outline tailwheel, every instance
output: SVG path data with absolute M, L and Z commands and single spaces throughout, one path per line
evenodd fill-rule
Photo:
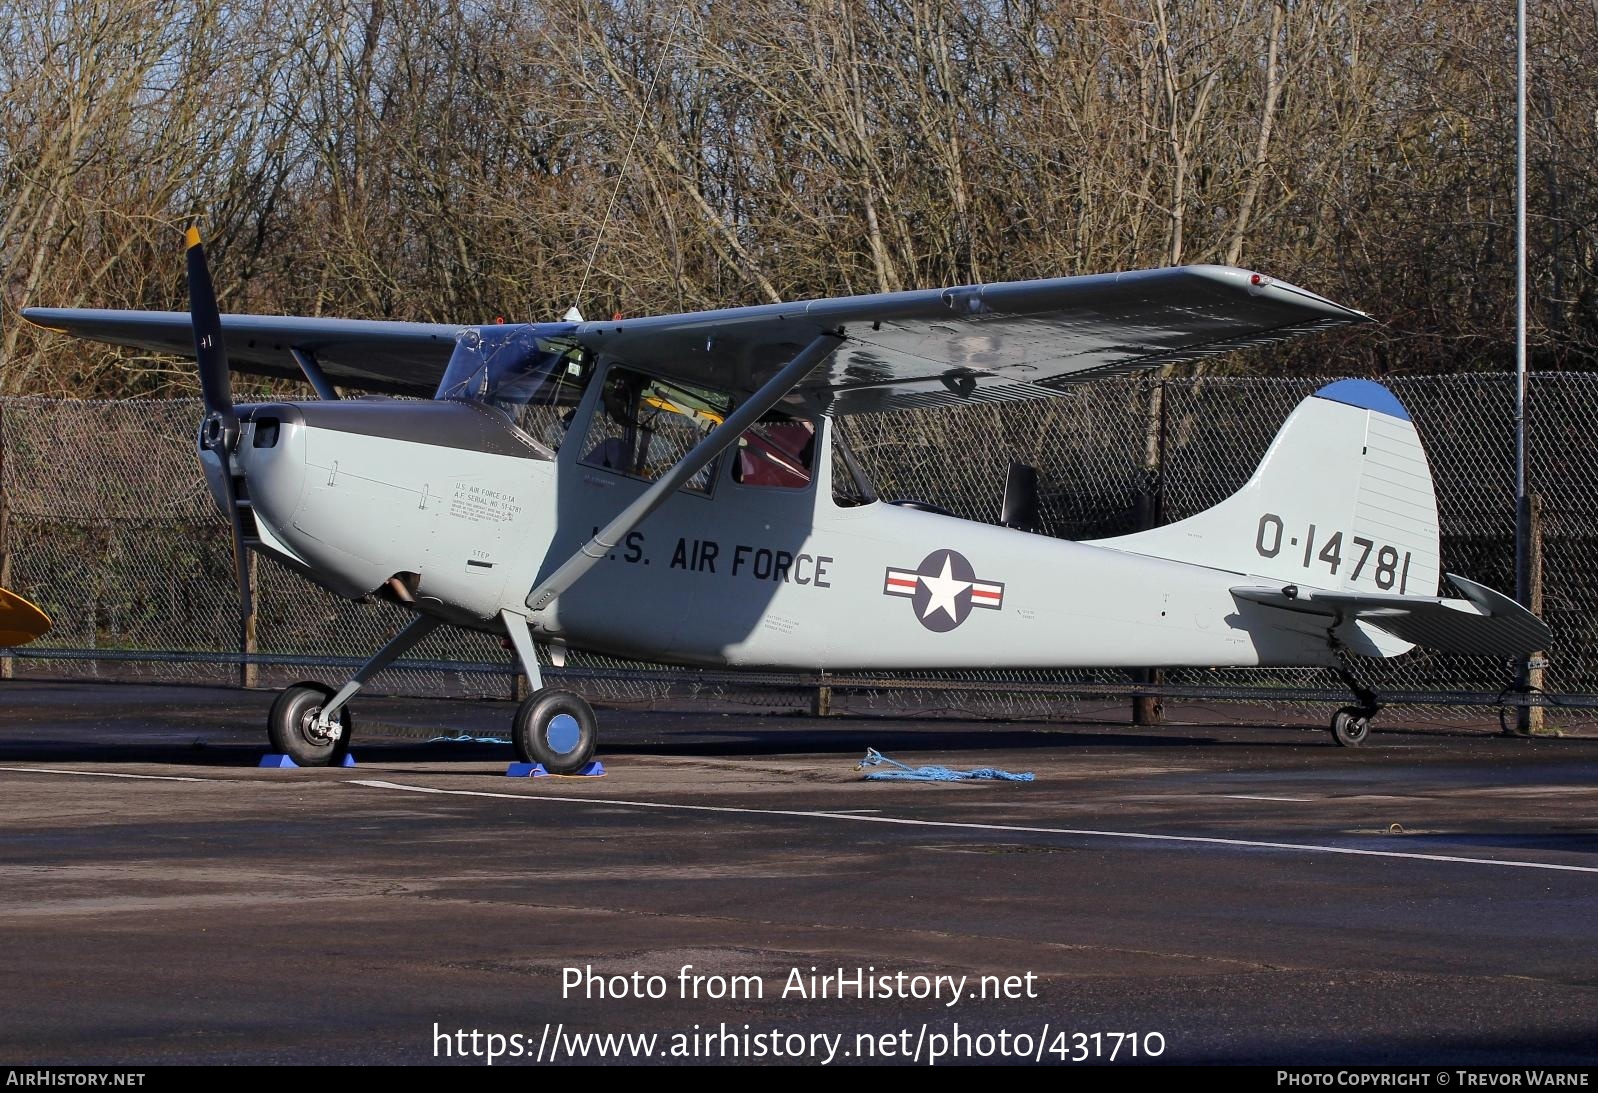
M 597 721 L 590 705 L 579 695 L 566 691 L 546 689 L 536 692 L 523 701 L 515 716 L 512 736 L 518 758 L 524 762 L 541 764 L 550 774 L 575 774 L 592 760 L 597 741 Z
M 1341 709 L 1333 716 L 1330 727 L 1333 737 L 1339 745 L 1346 747 L 1359 747 L 1366 739 L 1370 730 L 1371 711 L 1360 707 L 1350 706 Z
M 279 694 L 268 715 L 268 736 L 273 750 L 290 758 L 299 766 L 339 765 L 347 753 L 354 726 L 353 715 L 347 706 L 338 710 L 330 725 L 320 723 L 321 712 L 335 694 L 331 688 L 316 682 L 303 682 L 288 687 Z

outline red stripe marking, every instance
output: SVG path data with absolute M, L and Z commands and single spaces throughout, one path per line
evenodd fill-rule
M 913 589 L 917 587 L 919 581 L 895 577 L 890 577 L 886 579 L 889 586 L 904 587 Z

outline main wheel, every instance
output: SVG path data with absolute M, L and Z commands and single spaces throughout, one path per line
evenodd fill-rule
M 1332 718 L 1331 729 L 1334 738 L 1339 745 L 1346 747 L 1356 747 L 1364 742 L 1370 730 L 1370 722 L 1369 715 L 1359 707 L 1345 707 L 1337 712 Z
M 550 774 L 573 774 L 582 769 L 592 758 L 597 743 L 597 723 L 593 710 L 583 698 L 571 692 L 545 689 L 534 693 L 521 704 L 514 719 L 513 740 L 517 755 L 523 762 L 540 763 Z
M 336 738 L 317 726 L 317 718 L 335 693 L 330 687 L 314 682 L 302 682 L 284 689 L 274 702 L 268 716 L 268 736 L 273 750 L 287 756 L 300 766 L 323 766 L 341 763 L 347 751 L 354 728 L 353 715 L 346 704 L 333 719 L 343 730 Z

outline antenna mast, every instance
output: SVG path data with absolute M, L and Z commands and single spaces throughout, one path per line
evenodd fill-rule
M 588 257 L 573 305 L 564 316 L 566 321 L 582 321 L 580 302 L 597 258 L 597 254 L 610 221 L 621 186 L 627 175 L 654 91 L 669 55 L 678 25 L 672 21 L 661 54 L 647 88 L 619 171 L 609 197 L 601 224 Z

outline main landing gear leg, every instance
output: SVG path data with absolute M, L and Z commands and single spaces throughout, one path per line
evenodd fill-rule
M 591 706 L 580 696 L 572 692 L 543 687 L 540 669 L 526 618 L 511 611 L 501 611 L 501 618 L 533 691 L 521 704 L 514 717 L 512 739 L 518 759 L 525 763 L 539 763 L 551 774 L 576 774 L 591 761 L 597 742 L 597 720 Z
M 350 682 L 335 694 L 331 688 L 316 682 L 300 682 L 280 692 L 268 715 L 268 736 L 274 751 L 286 755 L 300 766 L 341 765 L 348 749 L 355 722 L 346 704 L 374 675 L 397 659 L 440 626 L 441 621 L 425 615 L 419 615 L 357 670 Z
M 1340 647 L 1336 649 L 1341 663 L 1336 671 L 1354 694 L 1359 704 L 1343 707 L 1334 714 L 1331 720 L 1330 729 L 1335 741 L 1343 747 L 1358 747 L 1365 741 L 1370 731 L 1370 722 L 1382 708 L 1377 694 L 1358 680 L 1348 663 L 1346 653 Z

